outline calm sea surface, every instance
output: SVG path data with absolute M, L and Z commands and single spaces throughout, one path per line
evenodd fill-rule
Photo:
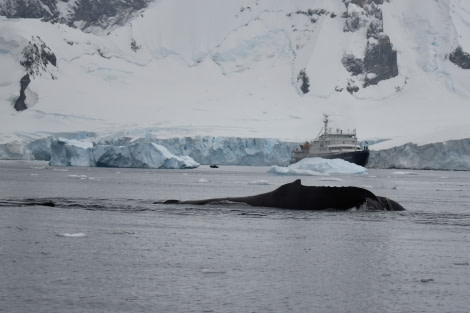
M 191 170 L 166 170 L 52 167 L 43 162 L 0 161 L 0 312 L 343 312 L 470 312 L 470 172 L 370 170 L 364 175 L 334 175 L 323 177 L 278 176 L 267 174 L 267 167 L 222 167 L 214 170 L 206 166 Z M 160 200 L 252 195 L 271 190 L 301 177 L 303 185 L 352 185 L 367 188 L 378 195 L 390 197 L 407 208 L 407 212 L 313 212 L 260 208 L 232 204 L 203 206 L 154 204 Z M 46 200 L 55 201 L 56 207 L 23 204 Z

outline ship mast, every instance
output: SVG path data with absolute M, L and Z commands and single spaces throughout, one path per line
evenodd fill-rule
M 324 135 L 327 136 L 328 132 L 328 116 L 327 114 L 323 114 L 324 118 L 323 122 L 324 124 Z
M 323 122 L 324 124 L 323 128 L 321 129 L 316 138 L 321 139 L 322 139 L 322 135 L 323 136 L 323 140 L 326 140 L 326 138 L 325 138 L 328 134 L 328 116 L 327 114 L 323 114 L 324 118 Z M 323 131 L 323 135 L 322 134 Z

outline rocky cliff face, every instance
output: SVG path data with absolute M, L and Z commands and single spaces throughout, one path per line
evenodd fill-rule
M 14 108 L 18 111 L 26 110 L 30 106 L 34 104 L 33 102 L 28 102 L 27 93 L 27 89 L 32 79 L 48 72 L 54 80 L 57 77 L 47 68 L 50 66 L 56 67 L 57 59 L 55 55 L 47 45 L 42 41 L 40 37 L 37 36 L 32 38 L 22 52 L 22 57 L 19 63 L 26 69 L 26 74 L 20 79 L 20 94 L 14 104 Z
M 459 46 L 449 55 L 449 60 L 458 66 L 463 69 L 470 69 L 470 54 L 463 51 L 461 47 Z
M 287 15 L 305 15 L 312 25 L 325 16 L 344 19 L 344 32 L 354 32 L 366 30 L 367 48 L 362 56 L 346 55 L 342 61 L 346 69 L 351 72 L 352 78 L 348 84 L 347 89 L 351 92 L 357 91 L 361 87 L 365 87 L 376 84 L 382 80 L 391 78 L 397 75 L 398 71 L 396 53 L 390 40 L 384 33 L 381 7 L 383 0 L 342 0 L 346 9 L 342 16 L 337 16 L 335 12 L 331 12 L 321 8 L 301 9 Z M 125 24 L 141 10 L 146 8 L 152 0 L 18 0 L 5 0 L 0 2 L 0 15 L 12 18 L 38 18 L 53 23 L 62 23 L 72 27 L 78 28 L 86 32 L 94 30 L 106 31 Z M 298 73 L 297 79 L 299 88 L 302 93 L 309 93 L 308 73 L 305 69 Z M 136 44 L 131 49 L 137 49 Z M 25 76 L 23 81 L 27 81 Z
M 73 27 L 77 27 L 85 31 L 96 26 L 104 29 L 116 25 L 124 25 L 133 15 L 133 13 L 146 7 L 151 0 L 78 0 L 74 1 L 70 0 L 6 0 L 0 3 L 0 15 L 10 18 L 40 18 L 46 21 L 63 23 Z M 59 10 L 58 3 L 66 10 Z
M 20 83 L 20 95 L 16 100 L 14 104 L 14 107 L 16 111 L 23 111 L 27 109 L 28 107 L 26 103 L 26 90 L 29 85 L 31 81 L 29 74 L 26 74 L 21 78 Z
M 46 71 L 49 64 L 55 67 L 57 62 L 57 59 L 55 55 L 42 39 L 38 36 L 34 36 L 29 42 L 27 46 L 23 49 L 22 54 L 22 58 L 19 63 L 26 69 L 27 73 L 33 77 L 38 76 L 42 73 Z
M 51 18 L 55 16 L 59 16 L 59 12 L 57 9 L 57 0 L 7 0 L 0 4 L 0 15 L 5 16 L 9 18 Z
M 107 28 L 114 25 L 122 26 L 133 16 L 133 13 L 146 7 L 151 0 L 78 0 L 71 14 L 68 21 L 71 26 L 75 22 L 80 21 L 80 28 L 85 30 L 91 27 L 96 26 L 103 28 Z
M 343 0 L 346 6 L 346 12 L 342 15 L 345 19 L 344 32 L 355 32 L 365 28 L 366 34 L 367 45 L 363 56 L 357 56 L 349 54 L 345 54 L 342 60 L 344 67 L 351 73 L 353 77 L 348 84 L 347 89 L 350 93 L 357 92 L 361 83 L 364 88 L 370 85 L 376 85 L 381 81 L 398 76 L 398 68 L 397 51 L 394 49 L 389 37 L 384 32 L 382 11 L 379 5 L 383 4 L 383 0 Z
M 388 36 L 386 35 L 381 35 L 375 43 L 368 42 L 366 53 L 364 59 L 364 69 L 366 74 L 364 80 L 364 87 L 371 85 L 375 85 L 379 82 L 386 79 L 392 78 L 398 75 L 397 52 L 393 47 Z
M 110 27 L 124 25 L 133 15 L 137 11 L 146 7 L 151 0 L 78 0 L 74 1 L 68 0 L 5 0 L 0 2 L 0 16 L 4 16 L 8 18 L 26 18 L 41 19 L 45 22 L 62 23 L 72 27 L 77 27 L 85 31 L 89 31 L 96 27 L 102 29 L 106 29 Z M 20 64 L 25 68 L 26 73 L 20 78 L 20 89 L 19 96 L 14 102 L 13 106 L 18 111 L 22 111 L 33 105 L 37 95 L 27 89 L 33 79 L 48 72 L 54 80 L 57 77 L 47 67 L 57 67 L 57 57 L 46 44 L 36 35 L 24 48 L 21 54 Z M 58 10 L 60 6 L 63 10 Z

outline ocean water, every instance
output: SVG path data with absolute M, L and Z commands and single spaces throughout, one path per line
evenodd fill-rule
M 396 312 L 469 312 L 470 302 L 470 172 L 371 170 L 362 175 L 298 176 L 278 176 L 267 173 L 268 167 L 222 167 L 214 170 L 206 166 L 191 170 L 169 170 L 51 167 L 44 162 L 0 161 L 0 312 Z M 367 188 L 376 194 L 396 200 L 406 208 L 406 212 L 318 212 L 257 208 L 236 204 L 224 204 L 201 206 L 160 204 L 161 200 L 251 195 L 272 190 L 299 177 L 304 185 L 358 186 Z M 36 204 L 49 200 L 57 203 L 56 208 Z

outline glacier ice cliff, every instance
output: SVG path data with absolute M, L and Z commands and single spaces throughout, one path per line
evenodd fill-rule
M 183 138 L 163 139 L 152 139 L 150 144 L 149 140 L 140 139 L 122 144 L 122 139 L 103 143 L 94 143 L 92 149 L 85 149 L 78 144 L 68 147 L 67 162 L 71 161 L 73 165 L 92 166 L 177 168 L 184 167 L 184 162 L 174 166 L 161 165 L 153 159 L 152 152 L 155 146 L 160 146 L 171 154 L 189 158 L 195 162 L 202 164 L 237 165 L 268 166 L 285 166 L 289 164 L 291 152 L 298 144 L 287 142 L 283 142 L 276 139 L 258 138 L 211 137 L 187 137 Z M 377 151 L 372 150 L 367 167 L 374 168 L 432 169 L 437 170 L 470 170 L 470 139 L 463 139 L 423 145 L 418 145 L 411 143 L 389 149 Z M 56 147 L 60 141 L 52 141 L 51 148 L 51 164 L 55 164 L 52 160 L 61 159 L 60 164 L 64 164 L 64 151 Z M 90 153 L 89 157 L 85 153 Z
M 5 160 L 33 160 L 35 159 L 31 153 L 31 151 L 27 149 L 22 141 L 14 139 L 5 143 L 0 144 L 0 159 Z M 45 159 L 40 159 L 43 160 Z
M 89 139 L 83 139 L 83 134 L 62 134 L 61 139 L 51 136 L 35 139 L 21 137 L 3 141 L 0 145 L 0 159 L 33 160 L 50 160 L 50 165 L 129 167 L 175 168 L 196 167 L 200 164 L 271 166 L 288 166 L 290 159 L 291 151 L 297 147 L 297 143 L 281 141 L 277 139 L 261 138 L 213 137 L 191 137 L 167 139 L 135 139 L 119 137 L 105 139 L 99 139 L 93 136 Z M 451 170 L 470 170 L 470 139 L 461 139 L 423 145 L 410 143 L 393 148 L 376 151 L 370 145 L 370 157 L 366 168 L 391 168 L 414 169 Z
M 131 167 L 160 167 L 156 161 L 152 159 L 153 153 L 158 153 L 154 150 L 163 151 L 186 161 L 192 160 L 201 164 L 238 165 L 268 166 L 273 165 L 285 165 L 289 164 L 291 152 L 298 143 L 284 142 L 277 139 L 263 138 L 216 137 L 202 136 L 166 139 L 155 139 L 141 138 L 133 139 L 126 137 L 108 137 L 104 139 L 98 139 L 91 133 L 87 135 L 80 133 L 62 133 L 59 138 L 52 136 L 36 139 L 28 137 L 20 137 L 0 143 L 0 159 L 50 160 L 52 165 L 102 166 Z
M 121 138 L 109 139 L 103 142 L 90 142 L 73 139 L 54 139 L 51 143 L 51 165 L 93 166 L 108 167 L 141 167 L 164 168 L 187 168 L 196 167 L 200 164 L 239 165 L 265 166 L 270 165 L 285 165 L 289 164 L 291 152 L 296 144 L 287 142 L 283 142 L 276 139 L 223 137 L 186 137 L 184 138 L 162 139 L 139 139 Z M 160 161 L 163 156 L 164 162 Z
M 277 139 L 263 138 L 248 138 L 226 137 L 205 137 L 190 137 L 159 140 L 154 141 L 166 147 L 173 153 L 179 155 L 188 155 L 202 164 L 237 165 L 269 166 L 270 165 L 286 165 L 290 162 L 291 152 L 297 145 L 296 143 L 284 142 Z
M 470 139 L 463 139 L 461 140 L 452 140 L 438 143 L 434 143 L 423 145 L 418 145 L 411 143 L 389 149 L 371 152 L 367 168 L 390 168 L 430 170 L 470 170 Z
M 274 165 L 285 165 L 289 164 L 291 152 L 297 145 L 296 143 L 284 142 L 277 139 L 265 138 L 216 137 L 204 136 L 189 137 L 166 139 L 145 139 L 115 138 L 106 140 L 104 143 L 96 143 L 95 150 L 99 150 L 104 145 L 108 147 L 125 146 L 132 145 L 141 142 L 151 142 L 163 146 L 171 153 L 175 155 L 190 157 L 201 164 L 238 165 L 267 166 Z
M 139 168 L 159 168 L 164 169 L 195 168 L 200 165 L 189 156 L 177 156 L 171 153 L 163 146 L 149 142 L 136 142 L 128 145 L 120 146 L 93 144 L 95 143 L 75 140 L 59 139 L 51 141 L 51 156 L 50 165 L 87 166 Z

